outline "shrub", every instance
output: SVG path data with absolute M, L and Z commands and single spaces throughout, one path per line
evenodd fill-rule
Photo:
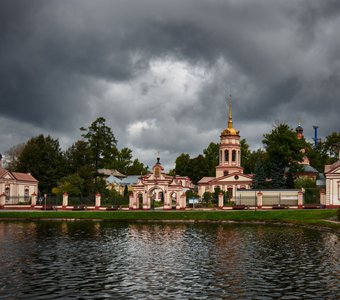
M 337 213 L 337 218 L 339 222 L 340 220 L 340 208 L 338 208 Z

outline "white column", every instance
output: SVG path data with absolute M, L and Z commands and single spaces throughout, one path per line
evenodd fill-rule
M 164 209 L 171 209 L 171 205 L 170 192 L 169 193 L 166 189 L 164 192 Z
M 257 194 L 257 206 L 260 210 L 262 207 L 262 205 L 263 193 L 259 191 Z
M 325 191 L 321 190 L 320 193 L 320 204 L 325 206 L 326 204 Z
M 303 206 L 303 193 L 304 192 L 300 191 L 298 193 L 298 208 L 302 208 Z
M 68 203 L 68 194 L 66 191 L 63 195 L 62 208 L 65 209 L 67 207 Z
M 137 205 L 138 198 L 135 198 L 138 196 L 135 196 L 134 191 L 129 197 L 129 209 L 132 210 L 130 209 L 135 209 Z
M 95 209 L 99 209 L 101 204 L 101 194 L 99 193 L 97 193 L 95 197 Z
M 219 200 L 218 198 L 219 202 L 219 205 L 218 205 L 220 209 L 222 209 L 224 205 L 223 200 L 223 194 L 221 191 L 219 194 Z
M 5 193 L 4 193 L 0 195 L 0 208 L 4 208 L 5 203 L 6 199 L 6 197 Z
M 148 193 L 145 191 L 143 197 L 143 209 L 148 209 L 150 208 L 149 203 Z
M 33 192 L 31 196 L 31 207 L 34 208 L 36 204 L 37 200 L 37 196 L 35 192 Z
M 183 194 L 181 195 L 179 200 L 178 201 L 178 206 L 176 206 L 176 209 L 185 209 L 186 207 L 186 197 L 185 193 L 181 193 Z

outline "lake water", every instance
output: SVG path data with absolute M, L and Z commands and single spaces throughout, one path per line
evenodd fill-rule
M 297 227 L 260 225 L 174 224 L 131 224 L 107 222 L 75 221 L 52 222 L 43 221 L 39 222 L 0 222 L 0 299 L 215 299 L 340 299 L 340 234 Z

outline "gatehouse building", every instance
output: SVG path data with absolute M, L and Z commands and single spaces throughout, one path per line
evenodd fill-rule
M 153 167 L 151 173 L 139 177 L 139 178 L 136 184 L 132 185 L 132 189 L 129 200 L 129 209 L 142 209 L 146 210 L 154 208 L 156 205 L 165 209 L 185 209 L 186 205 L 186 191 L 194 188 L 193 184 L 188 176 L 171 176 L 163 172 L 164 169 L 160 162 L 160 158 L 157 156 L 157 162 Z

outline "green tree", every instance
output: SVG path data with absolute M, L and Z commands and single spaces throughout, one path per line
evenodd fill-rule
M 79 175 L 84 181 L 82 192 L 83 197 L 84 196 L 88 196 L 97 192 L 98 191 L 96 188 L 96 179 L 94 170 L 93 166 L 89 165 L 85 165 L 81 167 L 80 167 L 77 172 Z
M 304 189 L 304 203 L 307 204 L 314 204 L 319 202 L 319 198 L 320 192 L 316 185 L 316 182 L 313 180 L 309 178 L 298 178 L 295 182 L 295 188 L 302 189 L 300 188 Z
M 58 186 L 53 188 L 52 191 L 54 194 L 61 195 L 65 193 L 65 192 L 72 196 L 82 195 L 81 194 L 83 189 L 84 179 L 82 178 L 77 174 L 73 174 L 62 178 L 59 183 Z
M 273 128 L 272 132 L 264 135 L 263 143 L 265 146 L 267 152 L 270 170 L 269 172 L 273 188 L 281 188 L 285 187 L 285 183 L 284 174 L 286 168 L 291 171 L 295 171 L 299 169 L 299 162 L 301 162 L 303 158 L 302 150 L 308 146 L 304 139 L 298 139 L 296 134 L 294 130 L 289 127 L 288 125 L 283 123 L 284 124 L 280 124 Z
M 131 165 L 132 161 L 132 150 L 126 147 L 124 148 L 123 148 L 119 151 L 118 152 L 113 162 L 113 168 L 124 174 L 127 174 L 128 170 L 128 167 Z
M 131 165 L 128 166 L 127 170 L 126 175 L 138 175 L 143 174 L 141 175 L 147 174 L 148 170 L 148 167 L 146 166 L 137 159 L 134 159 L 134 160 Z
M 245 139 L 241 139 L 240 143 L 241 149 L 241 165 L 244 169 L 244 173 L 246 174 L 250 174 L 254 172 L 254 166 L 252 166 L 251 161 L 251 157 L 252 153 L 249 148 L 249 146 L 246 141 Z
M 287 189 L 293 189 L 295 184 L 295 179 L 296 179 L 293 172 L 287 172 L 285 181 L 285 185 Z
M 324 166 L 331 163 L 330 157 L 328 155 L 323 142 L 319 142 L 317 146 L 315 147 L 310 146 L 307 151 L 306 154 L 309 159 L 311 165 L 315 168 L 320 172 L 324 172 Z
M 210 167 L 207 159 L 201 154 L 196 157 L 190 160 L 189 170 L 188 174 L 184 174 L 186 175 L 190 178 L 194 184 L 197 184 L 199 180 L 203 177 L 207 176 L 209 173 Z
M 189 154 L 186 154 L 182 153 L 181 155 L 176 158 L 175 165 L 175 173 L 178 175 L 185 176 L 189 176 L 190 178 L 189 174 L 191 173 L 190 168 L 190 158 Z
M 214 189 L 213 197 L 213 201 L 216 205 L 218 203 L 219 195 L 221 191 L 221 187 L 220 186 L 216 186 Z
M 124 198 L 128 198 L 129 194 L 128 187 L 129 186 L 125 185 L 124 190 Z
M 93 161 L 92 156 L 88 142 L 83 140 L 78 140 L 71 146 L 65 151 L 64 156 L 66 160 L 67 164 L 67 175 L 77 174 L 84 180 L 84 184 L 82 186 L 82 192 L 81 190 L 82 195 L 87 196 L 96 192 L 95 187 L 95 180 L 96 172 Z
M 89 145 L 92 160 L 94 164 L 95 170 L 106 167 L 104 165 L 110 164 L 117 154 L 117 149 L 116 147 L 117 141 L 114 136 L 110 127 L 105 124 L 106 120 L 102 117 L 98 117 L 87 129 L 81 126 L 80 130 L 84 132 L 82 135 L 85 139 Z
M 266 161 L 264 160 L 260 160 L 256 163 L 252 183 L 252 185 L 254 189 L 260 189 L 267 188 L 268 186 L 267 178 L 268 178 L 267 170 L 266 165 Z
M 115 169 L 122 173 L 126 175 L 135 175 L 146 174 L 148 170 L 149 169 L 143 165 L 145 164 L 141 163 L 138 159 L 131 160 L 133 159 L 132 150 L 127 147 L 125 147 L 120 150 L 121 151 L 117 151 L 117 154 L 114 159 L 112 159 L 111 163 L 106 166 L 111 169 Z
M 217 143 L 213 143 L 212 141 L 206 149 L 203 150 L 203 153 L 209 167 L 209 173 L 205 175 L 207 176 L 215 176 L 216 171 L 216 167 L 219 163 L 219 144 Z
M 328 154 L 329 159 L 328 163 L 330 164 L 333 163 L 338 160 L 339 156 L 340 142 L 340 133 L 338 132 L 333 132 L 333 133 L 327 136 L 323 144 L 322 145 L 324 149 L 323 148 L 323 152 Z
M 316 168 L 320 172 L 324 172 L 324 166 L 331 164 L 337 161 L 339 153 L 340 145 L 340 132 L 334 132 L 327 136 L 324 141 L 319 141 L 316 147 L 309 146 L 306 154 L 309 159 L 312 166 Z
M 296 189 L 305 188 L 316 188 L 316 182 L 313 180 L 309 178 L 299 178 L 295 181 L 294 186 Z
M 203 200 L 206 204 L 211 203 L 211 202 L 213 198 L 213 197 L 212 193 L 208 192 L 204 192 L 203 195 Z
M 94 173 L 95 169 L 94 170 L 94 165 L 92 160 L 91 153 L 89 145 L 86 141 L 80 140 L 78 141 L 77 141 L 71 146 L 66 150 L 64 155 L 68 166 L 69 172 L 71 174 L 78 172 L 79 170 L 85 166 L 87 166 L 91 169 L 91 173 Z
M 253 151 L 251 152 L 246 159 L 246 161 L 243 165 L 245 174 L 251 174 L 256 173 L 257 164 L 260 162 L 260 163 L 267 164 L 267 159 L 268 161 L 267 154 L 263 149 L 259 149 L 255 151 Z M 264 166 L 265 168 L 267 167 L 265 166 Z
M 49 193 L 53 187 L 57 186 L 57 181 L 65 174 L 65 162 L 60 148 L 58 139 L 54 139 L 49 136 L 39 135 L 39 136 L 31 138 L 26 144 L 19 157 L 15 170 L 19 172 L 30 172 L 39 182 L 39 188 L 42 193 Z

